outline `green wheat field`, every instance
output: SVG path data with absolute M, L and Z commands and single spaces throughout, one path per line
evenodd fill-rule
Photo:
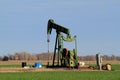
M 77 71 L 79 72 L 73 71 L 46 71 L 42 72 L 18 72 L 14 73 L 16 72 L 12 73 L 0 73 L 0 80 L 120 80 L 120 71 Z
M 93 71 L 95 70 L 91 71 L 77 71 L 73 70 L 61 71 L 48 71 L 32 72 L 0 72 L 0 80 L 120 80 L 120 64 L 113 64 L 112 66 L 112 70 L 110 71 Z M 20 67 L 20 65 L 16 64 L 18 65 L 0 65 L 0 69 L 2 67 L 8 67 L 6 68 L 11 67 Z

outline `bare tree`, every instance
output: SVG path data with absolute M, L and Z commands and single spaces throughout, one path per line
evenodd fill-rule
M 0 61 L 2 61 L 2 56 L 0 56 Z
M 8 61 L 9 60 L 8 56 L 4 56 L 2 60 L 4 61 Z
M 9 60 L 52 60 L 53 58 L 53 53 L 43 53 L 35 54 L 31 54 L 27 52 L 18 52 L 20 53 L 10 54 L 7 56 Z M 83 61 L 96 61 L 96 55 L 89 55 L 85 56 L 78 56 L 78 60 Z M 120 61 L 120 56 L 110 55 L 102 55 L 102 59 L 105 61 L 111 61 L 115 60 Z M 5 60 L 5 55 L 3 58 L 1 56 L 0 59 L 1 61 L 4 57 Z M 56 54 L 56 58 L 57 60 L 57 56 Z

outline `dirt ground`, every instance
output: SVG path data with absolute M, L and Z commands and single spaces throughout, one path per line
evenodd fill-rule
M 44 68 L 27 68 L 29 69 L 23 68 L 0 68 L 0 72 L 31 72 L 44 71 L 53 71 L 55 70 L 48 68 L 50 69 Z
M 96 70 L 86 69 L 88 68 L 80 69 L 75 69 L 61 68 L 48 68 L 44 67 L 40 68 L 20 68 L 14 67 L 16 68 L 10 67 L 0 67 L 0 72 L 34 72 L 47 71 L 69 71 L 67 70 L 72 71 L 94 71 Z M 27 64 L 34 64 L 36 62 L 42 62 L 43 65 L 46 65 L 47 63 L 47 61 L 0 61 L 0 65 L 17 65 L 15 64 L 20 65 L 21 65 L 22 62 L 27 62 Z M 120 62 L 114 61 L 116 62 L 111 61 L 110 63 L 110 61 L 107 61 L 103 63 L 119 64 L 120 64 Z M 86 61 L 88 62 L 84 62 L 89 65 L 90 64 L 94 64 L 97 62 L 93 61 Z
M 62 68 L 47 68 L 43 67 L 41 68 L 31 68 L 27 69 L 23 68 L 0 68 L 0 72 L 3 72 L 1 73 L 6 72 L 35 72 L 48 71 L 95 71 L 97 70 L 87 69 L 76 69 Z

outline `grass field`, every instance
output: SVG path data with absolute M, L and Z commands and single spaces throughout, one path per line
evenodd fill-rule
M 76 71 L 78 72 L 74 71 L 50 71 L 46 72 L 26 72 L 10 73 L 0 73 L 0 80 L 120 80 L 120 71 Z
M 91 71 L 77 71 L 73 70 L 61 71 L 48 71 L 32 72 L 0 72 L 0 80 L 120 80 L 120 64 L 117 62 L 118 63 L 114 62 L 116 63 L 112 63 L 112 71 L 93 71 L 95 70 Z M 21 62 L 17 63 L 19 62 L 1 62 L 0 67 L 1 68 L 20 68 L 21 66 Z M 34 64 L 34 62 L 30 63 L 32 62 L 28 62 L 28 65 L 30 65 Z M 88 63 L 94 65 L 96 64 Z

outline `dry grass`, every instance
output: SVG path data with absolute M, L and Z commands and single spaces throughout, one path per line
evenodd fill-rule
M 36 61 L 37 62 L 41 62 L 43 66 L 44 65 L 47 65 L 48 64 L 48 60 L 37 60 L 33 61 L 35 60 L 31 61 L 23 60 L 22 61 L 16 60 L 11 60 L 7 61 L 0 61 L 0 65 L 21 65 L 22 62 L 26 62 L 28 66 L 29 65 L 34 65 Z M 106 63 L 115 64 L 120 64 L 120 61 L 103 61 L 102 64 L 108 64 Z M 84 61 L 86 65 L 87 63 L 88 65 L 91 64 L 96 64 L 96 61 Z M 52 60 L 51 61 L 50 59 L 49 64 L 52 64 Z
M 108 64 L 106 63 L 115 64 L 120 64 L 120 61 L 103 61 L 102 64 Z M 96 64 L 96 61 L 83 61 L 87 64 Z
M 0 65 L 21 65 L 22 62 L 26 62 L 28 64 L 34 64 L 36 62 L 40 62 L 44 65 L 45 65 L 49 62 L 46 60 L 37 60 L 33 61 L 35 60 L 31 61 L 23 60 L 22 61 L 16 60 L 10 60 L 8 61 L 0 61 Z

